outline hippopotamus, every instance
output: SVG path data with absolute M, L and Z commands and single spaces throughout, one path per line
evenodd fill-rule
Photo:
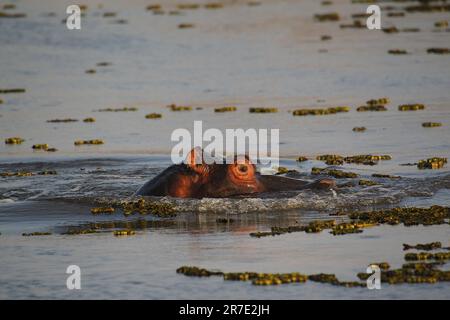
M 306 189 L 330 189 L 334 187 L 335 183 L 333 179 L 322 179 L 312 182 L 305 181 L 276 175 L 262 175 L 256 171 L 256 167 L 247 156 L 241 161 L 236 160 L 231 164 L 220 163 L 206 164 L 203 159 L 203 150 L 196 148 L 190 151 L 184 163 L 172 165 L 153 178 L 136 191 L 135 195 L 142 196 L 168 196 L 180 198 L 220 198 L 251 195 L 268 192 L 283 191 L 290 191 Z M 201 163 L 195 161 L 200 155 Z

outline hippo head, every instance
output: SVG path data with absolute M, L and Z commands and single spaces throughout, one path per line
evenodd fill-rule
M 247 156 L 238 162 L 236 157 L 234 163 L 230 164 L 220 163 L 207 164 L 204 160 L 203 150 L 199 148 L 194 148 L 189 153 L 184 163 L 171 166 L 149 181 L 140 188 L 135 195 L 148 196 L 169 196 L 183 198 L 201 198 L 205 197 L 220 198 L 266 192 L 271 191 L 279 191 L 303 189 L 308 186 L 323 188 L 329 188 L 334 185 L 334 181 L 329 179 L 323 179 L 314 183 L 309 183 L 304 181 L 278 176 L 267 176 L 258 174 L 255 166 Z

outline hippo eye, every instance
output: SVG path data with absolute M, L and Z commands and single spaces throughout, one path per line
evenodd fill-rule
M 242 164 L 238 166 L 238 170 L 242 173 L 246 173 L 248 171 L 248 167 L 246 165 L 242 165 Z

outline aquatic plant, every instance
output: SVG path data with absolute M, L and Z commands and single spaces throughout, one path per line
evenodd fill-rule
M 256 108 L 250 108 L 249 111 L 251 113 L 274 113 L 278 112 L 278 108 L 265 108 L 260 107 Z
M 20 137 L 9 137 L 11 138 L 6 138 L 5 140 L 5 144 L 20 144 L 24 142 L 26 140 Z
M 63 123 L 74 122 L 78 122 L 78 119 L 68 118 L 64 118 L 66 119 L 55 119 L 47 120 L 48 123 Z
M 334 21 L 339 21 L 340 19 L 340 17 L 338 13 L 334 12 L 333 13 L 317 14 L 314 15 L 314 17 L 317 21 L 321 22 Z
M 442 123 L 438 122 L 425 122 L 421 124 L 423 125 L 421 126 L 430 128 L 433 127 L 438 127 L 442 126 Z
M 450 208 L 435 205 L 428 208 L 407 207 L 361 212 L 353 212 L 349 214 L 349 218 L 363 222 L 396 225 L 402 223 L 406 226 L 419 225 L 435 225 L 448 223 L 447 221 L 450 217 Z
M 325 168 L 312 167 L 311 174 L 316 175 L 324 174 L 332 176 L 338 179 L 345 178 L 355 178 L 359 176 L 355 173 L 351 172 L 347 172 L 340 170 Z
M 238 109 L 234 106 L 229 106 L 227 107 L 215 108 L 214 111 L 219 113 L 228 112 L 232 112 L 237 110 Z
M 420 169 L 439 169 L 444 167 L 444 166 L 447 162 L 447 158 L 432 157 L 434 158 L 429 158 L 424 160 L 420 160 L 417 164 L 417 167 Z
M 41 236 L 50 235 L 53 233 L 47 232 L 33 232 L 31 233 L 23 233 L 22 236 Z
M 358 113 L 359 112 L 375 111 L 379 112 L 380 111 L 387 111 L 387 108 L 383 105 L 369 105 L 367 106 L 361 106 L 356 109 Z
M 442 243 L 440 242 L 432 242 L 430 243 L 413 245 L 403 244 L 403 250 L 410 250 L 412 249 L 429 251 L 431 250 L 438 249 L 442 248 Z
M 99 145 L 104 144 L 104 141 L 100 139 L 94 139 L 90 140 L 76 140 L 74 143 L 74 145 L 78 146 L 81 145 Z
M 112 207 L 94 207 L 96 208 L 91 208 L 91 210 L 90 210 L 92 214 L 108 213 L 109 214 L 114 213 L 115 209 Z
M 422 104 L 405 104 L 403 105 L 399 105 L 398 108 L 399 111 L 409 111 L 424 110 L 425 108 L 426 107 Z
M 172 104 L 168 106 L 172 111 L 191 111 L 192 109 L 192 107 L 190 106 L 178 106 L 174 104 Z
M 113 235 L 116 236 L 124 236 L 135 235 L 135 231 L 133 230 L 117 230 L 113 232 Z
M 157 119 L 162 118 L 162 115 L 158 113 L 152 113 L 148 114 L 144 117 L 147 119 Z

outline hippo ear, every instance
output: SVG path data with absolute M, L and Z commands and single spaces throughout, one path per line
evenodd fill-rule
M 198 173 L 200 173 L 204 172 L 204 168 L 206 165 L 203 156 L 203 149 L 199 147 L 194 147 L 188 154 L 184 162 L 187 166 L 193 170 Z

